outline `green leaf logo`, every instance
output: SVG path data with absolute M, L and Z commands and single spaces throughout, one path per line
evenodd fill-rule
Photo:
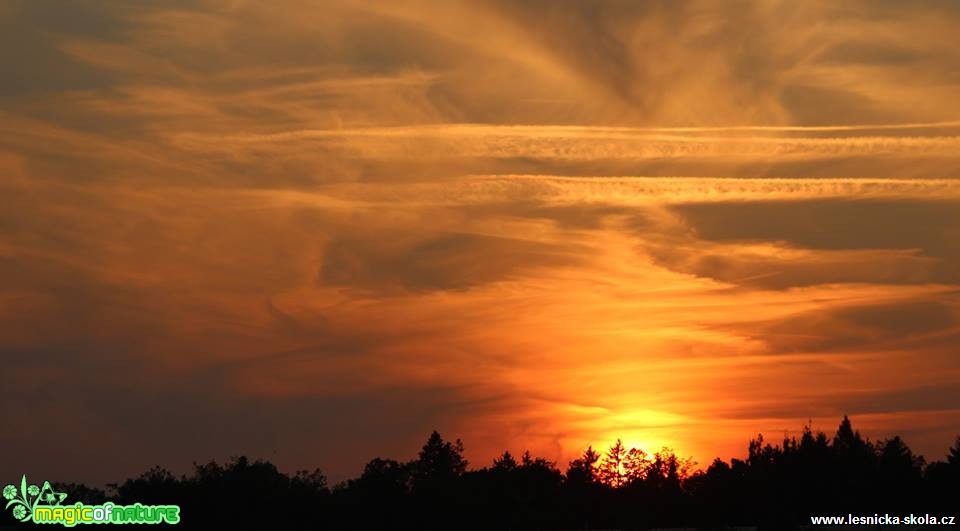
M 15 518 L 22 522 L 29 520 L 37 505 L 41 503 L 48 505 L 58 505 L 66 498 L 66 494 L 55 492 L 49 482 L 44 482 L 42 489 L 34 484 L 28 485 L 25 474 L 23 475 L 18 489 L 15 485 L 9 484 L 4 487 L 2 492 L 3 496 L 7 501 L 6 508 L 12 508 L 12 513 Z
M 39 491 L 39 495 L 38 500 L 45 505 L 51 505 L 53 506 L 58 505 L 64 501 L 68 494 L 55 492 L 51 485 L 48 481 L 45 481 L 42 488 Z

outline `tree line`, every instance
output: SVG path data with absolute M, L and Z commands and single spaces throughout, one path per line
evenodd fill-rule
M 833 437 L 805 426 L 799 437 L 787 437 L 773 445 L 761 435 L 749 441 L 746 459 L 715 460 L 703 469 L 666 448 L 652 454 L 616 443 L 601 454 L 590 446 L 561 472 L 555 463 L 527 452 L 518 457 L 506 451 L 488 466 L 470 469 L 460 440 L 448 441 L 433 431 L 415 459 L 405 462 L 377 457 L 366 464 L 360 475 L 331 487 L 320 470 L 284 474 L 268 461 L 236 457 L 225 463 L 195 464 L 192 473 L 178 477 L 160 466 L 102 490 L 79 484 L 60 484 L 56 487 L 68 494 L 67 503 L 180 504 L 183 527 L 198 528 L 212 525 L 343 530 L 422 530 L 455 529 L 514 530 L 609 529 L 635 530 L 663 527 L 721 528 L 731 526 L 758 526 L 763 529 L 784 529 L 807 524 L 814 515 L 932 514 L 955 515 L 960 507 L 960 436 L 943 460 L 926 463 L 897 436 L 873 442 L 859 434 L 845 416 Z

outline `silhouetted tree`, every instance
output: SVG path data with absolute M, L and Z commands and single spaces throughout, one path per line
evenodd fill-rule
M 569 485 L 585 485 L 594 483 L 598 480 L 596 464 L 601 457 L 593 450 L 592 446 L 588 446 L 580 458 L 575 459 L 569 463 L 566 479 Z
M 90 505 L 99 505 L 105 503 L 108 499 L 106 492 L 102 489 L 87 486 L 87 485 L 75 483 L 53 483 L 52 487 L 55 492 L 67 493 L 67 500 L 74 502 L 79 502 Z
M 570 463 L 564 475 L 551 461 L 524 452 L 519 460 L 506 451 L 487 468 L 468 470 L 461 441 L 447 442 L 434 431 L 414 460 L 404 463 L 379 457 L 368 462 L 358 478 L 345 481 L 330 490 L 325 476 L 318 470 L 283 474 L 270 462 L 237 457 L 225 463 L 195 464 L 191 474 L 178 477 L 160 466 L 111 487 L 114 494 L 76 484 L 57 484 L 57 489 L 69 494 L 69 502 L 101 503 L 107 498 L 117 503 L 180 504 L 183 529 L 204 529 L 223 526 L 253 528 L 405 531 L 439 529 L 489 530 L 502 529 L 509 531 L 613 528 L 633 530 L 661 527 L 721 528 L 731 526 L 758 526 L 762 529 L 784 529 L 809 524 L 810 515 L 897 513 L 954 514 L 960 494 L 960 436 L 942 459 L 927 464 L 897 435 L 873 444 L 853 428 L 849 418 L 844 418 L 832 439 L 807 424 L 798 437 L 784 437 L 779 445 L 770 444 L 761 434 L 749 441 L 745 459 L 715 460 L 703 471 L 693 471 L 694 463 L 665 448 L 650 456 L 637 449 L 627 450 L 619 439 L 602 458 L 591 446 Z M 8 512 L 0 520 L 11 524 Z
M 950 511 L 954 511 L 960 498 L 960 436 L 958 436 L 954 444 L 947 452 L 946 461 L 935 461 L 927 465 L 924 469 L 924 488 L 921 494 L 923 499 L 929 503 L 934 509 L 945 514 Z
M 617 439 L 614 445 L 608 450 L 598 468 L 598 479 L 613 488 L 619 488 L 625 484 L 626 480 L 626 473 L 624 467 L 627 457 L 628 452 L 620 439 Z
M 511 475 L 513 488 L 514 506 L 518 508 L 513 519 L 513 529 L 534 529 L 555 528 L 562 520 L 561 491 L 563 476 L 554 463 L 543 458 L 532 456 L 529 451 L 525 451 L 519 465 Z
M 876 494 L 877 501 L 887 510 L 903 511 L 909 509 L 908 504 L 904 502 L 910 498 L 909 493 L 921 488 L 922 476 L 924 461 L 922 457 L 916 457 L 898 435 L 877 444 L 878 452 L 877 484 L 874 486 L 879 490 Z
M 853 428 L 848 416 L 844 416 L 833 440 L 832 448 L 834 456 L 833 491 L 835 499 L 847 498 L 848 502 L 842 508 L 838 504 L 835 508 L 855 511 L 863 513 L 871 513 L 875 510 L 874 503 L 866 493 L 870 492 L 875 485 L 877 456 L 873 445 Z M 850 493 L 857 493 L 856 498 L 851 498 Z
M 957 436 L 954 445 L 948 450 L 947 461 L 950 466 L 960 469 L 960 436 Z
M 565 489 L 568 500 L 567 505 L 573 520 L 577 526 L 586 529 L 590 528 L 591 521 L 595 521 L 596 506 L 600 498 L 600 484 L 598 480 L 597 465 L 600 455 L 590 445 L 579 458 L 570 461 L 565 478 Z
M 449 528 L 454 524 L 457 505 L 467 493 L 458 488 L 463 484 L 457 480 L 464 475 L 468 463 L 463 456 L 463 443 L 458 439 L 453 442 L 445 441 L 437 431 L 433 431 L 419 453 L 418 458 L 410 464 L 412 483 L 412 500 L 419 527 L 423 529 L 432 529 Z
M 643 481 L 645 479 L 651 464 L 648 456 L 646 452 L 640 449 L 635 448 L 631 448 L 627 453 L 623 463 L 623 468 L 627 484 Z
M 517 462 L 509 452 L 510 451 L 505 451 L 502 455 L 494 460 L 493 464 L 493 468 L 496 470 L 510 471 L 515 470 L 517 466 Z
M 117 492 L 119 500 L 124 503 L 132 503 L 137 502 L 156 505 L 170 503 L 169 495 L 181 489 L 181 482 L 169 471 L 159 466 L 155 466 L 134 479 L 128 479 L 120 485 L 111 485 Z
M 342 528 L 370 530 L 391 529 L 396 527 L 396 522 L 401 522 L 409 518 L 407 505 L 410 488 L 410 467 L 390 459 L 383 459 L 378 457 L 367 463 L 359 477 L 337 485 L 333 493 L 334 502 L 340 514 L 349 515 L 340 524 Z
M 742 519 L 743 512 L 741 507 L 745 501 L 740 498 L 737 486 L 742 485 L 742 478 L 736 476 L 731 466 L 717 457 L 705 471 L 694 474 L 687 482 L 687 488 L 694 498 L 700 501 L 700 505 L 694 519 L 693 523 L 699 526 L 723 526 L 742 525 L 746 520 Z
M 421 450 L 418 458 L 413 464 L 414 487 L 422 486 L 424 483 L 439 480 L 448 480 L 464 474 L 468 463 L 462 456 L 463 450 L 463 443 L 458 439 L 453 443 L 443 440 L 438 431 L 433 431 Z

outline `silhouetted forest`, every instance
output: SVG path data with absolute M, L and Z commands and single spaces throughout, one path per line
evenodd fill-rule
M 109 498 L 117 503 L 180 504 L 183 527 L 198 528 L 215 524 L 282 529 L 381 530 L 481 529 L 490 530 L 605 529 L 643 529 L 659 527 L 723 528 L 729 526 L 758 526 L 765 529 L 784 529 L 809 524 L 811 515 L 936 514 L 960 516 L 960 436 L 942 461 L 926 463 L 898 437 L 872 442 L 860 435 L 845 416 L 834 436 L 805 428 L 799 438 L 786 438 L 772 445 L 761 435 L 749 442 L 746 459 L 716 460 L 702 469 L 666 448 L 651 455 L 617 444 L 601 453 L 590 447 L 562 470 L 554 463 L 527 453 L 517 457 L 506 451 L 487 467 L 469 468 L 460 440 L 446 441 L 436 432 L 431 434 L 415 459 L 406 463 L 380 457 L 368 462 L 359 476 L 331 487 L 320 470 L 283 474 L 270 462 L 237 457 L 226 463 L 196 464 L 191 474 L 179 477 L 158 466 L 105 490 L 74 484 L 59 484 L 68 495 L 67 502 L 101 503 Z

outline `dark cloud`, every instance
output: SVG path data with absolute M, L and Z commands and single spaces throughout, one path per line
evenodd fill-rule
M 804 352 L 868 352 L 915 349 L 920 341 L 927 347 L 938 345 L 942 348 L 954 344 L 958 330 L 958 313 L 948 297 L 943 300 L 918 300 L 855 306 L 841 306 L 808 312 L 764 324 L 755 324 L 762 332 L 752 334 L 770 345 L 773 351 L 779 353 Z
M 683 218 L 697 238 L 717 242 L 745 242 L 749 241 L 784 242 L 799 248 L 832 251 L 874 249 L 918 250 L 922 255 L 937 260 L 927 277 L 917 277 L 917 269 L 908 265 L 882 267 L 872 273 L 874 281 L 902 281 L 956 282 L 960 277 L 960 245 L 954 235 L 960 232 L 960 204 L 953 201 L 869 200 L 846 200 L 782 201 L 686 204 L 673 207 Z M 794 265 L 788 262 L 767 261 L 771 270 L 793 269 Z M 837 269 L 835 281 L 850 280 L 844 271 Z M 710 263 L 698 268 L 709 276 Z M 712 265 L 721 266 L 725 263 L 722 257 Z M 902 273 L 901 279 L 897 279 L 897 271 Z
M 801 398 L 797 397 L 788 398 L 779 403 L 759 406 L 749 411 L 720 409 L 714 413 L 719 417 L 733 419 L 768 418 L 809 418 L 813 417 L 834 418 L 844 415 L 849 415 L 856 419 L 865 415 L 878 414 L 915 413 L 919 411 L 947 413 L 955 410 L 957 402 L 960 398 L 960 392 L 955 385 L 946 384 L 916 385 L 906 375 L 898 388 L 891 390 L 864 390 L 848 392 L 834 392 L 811 383 L 809 396 Z M 765 386 L 764 382 L 737 380 L 738 385 Z M 909 426 L 904 428 L 905 434 L 923 430 L 919 426 Z M 790 430 L 797 430 L 797 426 L 790 426 Z
M 668 242 L 644 244 L 644 249 L 658 264 L 673 270 L 750 288 L 782 290 L 799 287 L 846 283 L 907 284 L 927 284 L 934 278 L 938 266 L 936 260 L 923 257 L 911 252 L 902 253 L 880 252 L 806 252 L 789 249 L 770 248 L 757 250 L 743 249 L 737 245 L 713 247 L 691 241 L 683 245 Z
M 102 88 L 110 85 L 112 76 L 73 58 L 61 51 L 41 30 L 26 23 L 22 20 L 8 15 L 0 18 L 0 76 L 5 80 L 0 86 L 0 109 L 13 110 L 23 99 L 43 97 L 71 90 Z
M 574 264 L 579 260 L 576 247 L 555 245 L 511 238 L 462 233 L 441 234 L 428 238 L 380 233 L 366 237 L 333 239 L 326 247 L 323 266 L 318 275 L 320 285 L 340 285 L 359 289 L 427 291 L 470 288 L 477 285 L 511 278 L 522 272 L 542 267 Z
M 581 73 L 584 77 L 628 104 L 643 104 L 644 92 L 637 89 L 646 84 L 645 73 L 631 55 L 630 43 L 625 40 L 626 35 L 620 32 L 624 17 L 635 20 L 653 12 L 664 12 L 665 4 L 649 3 L 642 4 L 622 2 L 611 2 L 604 5 L 586 2 L 538 2 L 495 2 L 499 11 L 525 27 L 563 62 Z
M 636 227 L 643 225 L 643 214 L 638 214 L 639 208 L 612 204 L 584 204 L 558 205 L 532 199 L 530 200 L 502 201 L 492 201 L 479 204 L 457 206 L 455 212 L 471 217 L 512 218 L 542 220 L 551 222 L 560 228 L 570 230 L 598 230 L 604 228 L 606 222 L 611 219 L 630 219 Z
M 956 404 L 960 403 L 960 388 L 950 383 L 946 383 L 927 385 L 914 385 L 909 375 L 905 375 L 903 388 L 890 391 L 851 393 L 845 396 L 837 397 L 837 408 L 857 414 L 920 411 L 948 411 L 956 409 Z
M 941 257 L 953 244 L 953 239 L 949 237 L 960 224 L 960 204 L 952 201 L 870 200 L 842 200 L 741 202 L 678 205 L 673 207 L 685 219 L 700 238 L 715 241 L 736 241 L 751 240 L 786 241 L 807 248 L 831 250 L 850 249 L 868 249 L 921 248 Z
M 852 40 L 834 45 L 819 56 L 820 60 L 842 64 L 855 63 L 859 64 L 898 65 L 914 65 L 925 60 L 936 58 L 941 52 L 933 50 L 919 50 L 884 42 L 860 41 Z
M 903 122 L 906 114 L 899 109 L 886 109 L 881 105 L 871 100 L 869 96 L 850 89 L 838 88 L 829 88 L 798 85 L 791 85 L 784 89 L 780 97 L 785 107 L 791 109 L 796 125 L 814 125 L 826 123 L 843 124 L 856 124 L 871 123 L 878 124 Z
M 179 473 L 188 471 L 191 463 L 240 455 L 270 459 L 286 470 L 319 465 L 334 481 L 355 475 L 366 460 L 385 453 L 399 459 L 411 457 L 430 429 L 452 427 L 443 419 L 460 414 L 456 407 L 439 405 L 463 402 L 462 391 L 452 387 L 422 388 L 367 389 L 360 393 L 317 394 L 288 397 L 246 396 L 214 383 L 152 365 L 138 367 L 87 364 L 64 371 L 51 366 L 44 374 L 8 364 L 4 373 L 4 384 L 18 378 L 46 382 L 45 389 L 9 395 L 0 410 L 11 429 L 4 430 L 0 444 L 18 457 L 0 471 L 6 476 L 22 474 L 25 469 L 38 476 L 103 484 L 136 474 L 159 462 Z M 90 468 L 91 461 L 110 464 Z

